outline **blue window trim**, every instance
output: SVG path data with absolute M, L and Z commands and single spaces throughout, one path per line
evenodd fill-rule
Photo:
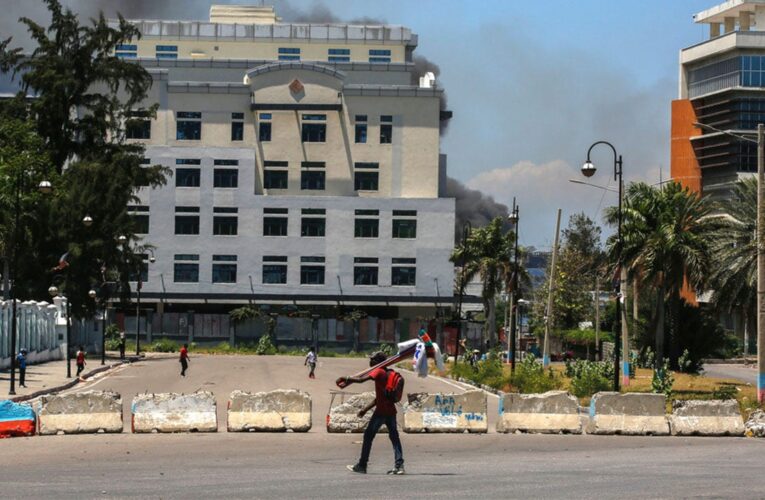
M 329 48 L 328 51 L 328 55 L 350 55 L 350 49 L 344 48 Z
M 298 55 L 279 55 L 278 59 L 282 61 L 298 61 L 300 60 L 300 56 Z
M 390 63 L 392 60 L 388 57 L 369 57 L 369 62 L 372 63 Z
M 299 55 L 301 53 L 301 49 L 299 48 L 280 47 L 279 49 L 278 47 L 278 53 L 281 54 L 295 54 Z
M 137 51 L 137 45 L 131 44 L 118 44 L 115 48 L 116 51 Z
M 348 56 L 329 56 L 328 59 L 329 62 L 350 62 L 350 57 Z
M 123 59 L 124 59 L 131 58 L 129 59 L 137 58 L 137 53 L 133 52 L 116 52 L 116 57 Z
M 391 50 L 373 49 L 369 49 L 369 55 L 372 56 L 391 56 Z
M 177 53 L 157 53 L 156 56 L 157 59 L 177 59 L 178 57 Z
M 177 52 L 179 48 L 175 45 L 156 45 L 155 47 L 155 51 L 158 52 Z

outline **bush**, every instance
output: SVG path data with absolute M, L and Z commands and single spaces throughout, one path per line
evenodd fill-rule
M 120 331 L 117 325 L 111 324 L 106 327 L 105 333 L 106 337 L 105 344 L 107 350 L 119 350 L 121 341 L 120 340 Z
M 166 338 L 161 339 L 153 342 L 145 349 L 150 352 L 155 352 L 172 353 L 178 351 L 178 345 L 176 342 Z
M 640 368 L 649 369 L 653 369 L 655 362 L 655 356 L 651 348 L 652 347 L 646 347 L 642 350 L 641 350 L 637 357 L 637 364 Z
M 255 353 L 259 355 L 273 355 L 277 353 L 277 349 L 272 343 L 270 335 L 264 335 L 260 337 L 260 338 L 255 348 Z
M 669 368 L 669 360 L 665 359 L 663 366 L 655 370 L 652 379 L 652 393 L 665 394 L 668 398 L 671 396 L 674 379 L 672 372 Z
M 560 388 L 561 381 L 550 368 L 546 372 L 541 362 L 537 361 L 533 355 L 528 355 L 521 363 L 517 365 L 515 373 L 511 378 L 511 384 L 521 393 L 541 393 Z
M 724 384 L 717 387 L 712 393 L 712 399 L 727 400 L 732 399 L 736 399 L 736 397 L 738 390 L 736 386 L 731 384 Z
M 379 351 L 383 352 L 385 355 L 389 357 L 393 355 L 397 354 L 398 350 L 396 346 L 394 346 L 391 344 L 384 344 L 380 346 Z
M 678 359 L 678 364 L 680 372 L 684 373 L 693 374 L 698 374 L 702 369 L 702 363 L 700 359 L 694 359 L 686 348 Z
M 591 362 L 586 361 L 578 361 L 573 368 L 574 374 L 571 381 L 571 392 L 576 396 L 580 398 L 589 397 L 598 392 L 610 390 L 612 380 L 605 375 L 609 374 L 613 375 L 613 368 L 607 368 L 607 363 L 599 362 Z

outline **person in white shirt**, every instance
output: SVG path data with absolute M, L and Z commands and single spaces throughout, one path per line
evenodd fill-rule
M 313 348 L 310 348 L 308 353 L 305 359 L 304 366 L 310 366 L 309 378 L 315 378 L 315 370 L 317 359 L 316 355 Z

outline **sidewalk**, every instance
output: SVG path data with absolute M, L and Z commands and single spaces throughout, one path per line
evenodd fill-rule
M 76 381 L 75 375 L 77 370 L 75 360 L 71 360 L 71 378 L 66 377 L 67 369 L 65 360 L 56 360 L 38 364 L 28 364 L 26 372 L 26 387 L 20 387 L 19 382 L 19 374 L 17 369 L 15 376 L 15 396 L 10 396 L 8 392 L 10 387 L 10 370 L 3 370 L 0 374 L 0 400 L 22 397 L 42 391 L 51 390 Z M 83 376 L 101 367 L 100 355 L 94 358 L 87 359 Z M 120 362 L 119 356 L 113 356 L 107 353 L 106 366 L 110 366 Z

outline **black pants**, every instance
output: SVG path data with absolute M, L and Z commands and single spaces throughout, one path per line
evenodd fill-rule
M 387 426 L 389 433 L 389 437 L 393 446 L 395 463 L 395 467 L 403 467 L 404 462 L 401 442 L 397 428 L 396 416 L 385 416 L 374 413 L 364 433 L 361 457 L 358 463 L 365 468 L 368 462 L 373 440 L 383 424 Z
M 125 343 L 123 340 L 120 344 L 119 348 L 120 354 L 120 359 L 123 360 L 124 360 L 125 356 Z
M 180 362 L 182 367 L 181 374 L 183 376 L 185 376 L 185 373 L 188 368 L 188 361 L 185 359 L 181 359 Z
M 19 370 L 19 385 L 21 386 L 25 386 L 25 379 L 26 367 L 20 367 Z
M 77 371 L 76 376 L 79 376 L 84 369 L 84 364 L 77 364 Z

